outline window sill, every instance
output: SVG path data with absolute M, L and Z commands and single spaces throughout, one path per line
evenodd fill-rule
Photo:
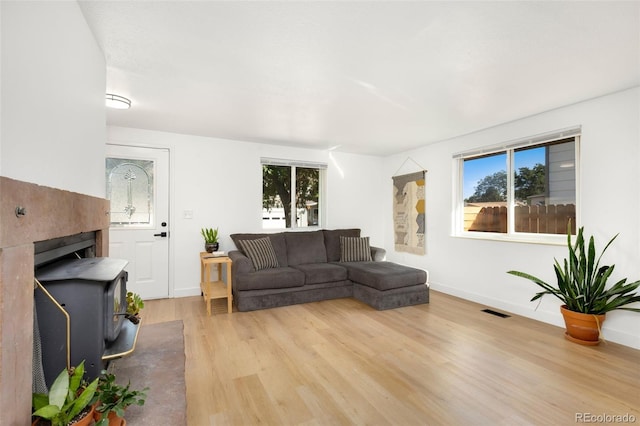
M 492 233 L 464 232 L 457 234 L 453 234 L 453 238 L 460 238 L 478 240 L 496 241 L 505 242 L 517 243 L 550 245 L 559 246 L 563 246 L 567 244 L 567 235 L 537 234 L 508 234 Z
M 270 233 L 289 232 L 291 231 L 296 232 L 315 231 L 324 229 L 322 226 L 318 225 L 314 225 L 312 226 L 301 227 L 279 228 L 262 228 L 263 233 Z

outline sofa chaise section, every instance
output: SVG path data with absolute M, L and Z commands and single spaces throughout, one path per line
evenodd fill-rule
M 400 265 L 390 262 L 380 261 L 382 262 L 347 262 L 342 264 L 348 271 L 349 278 L 354 284 L 354 297 L 368 304 L 378 310 L 382 310 L 425 303 L 429 302 L 429 294 L 427 284 L 427 273 L 423 270 Z

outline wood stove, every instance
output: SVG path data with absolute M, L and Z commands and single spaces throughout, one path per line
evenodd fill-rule
M 90 233 L 68 236 L 35 244 L 35 275 L 38 286 L 34 295 L 38 330 L 33 333 L 41 338 L 34 342 L 34 363 L 42 362 L 45 383 L 48 388 L 64 368 L 77 365 L 85 360 L 86 379 L 90 380 L 99 376 L 110 360 L 129 354 L 134 349 L 138 326 L 125 318 L 126 311 L 127 273 L 124 269 L 128 262 L 124 260 L 105 257 L 95 257 L 95 240 Z M 39 365 L 34 365 L 34 380 L 40 391 L 42 382 Z

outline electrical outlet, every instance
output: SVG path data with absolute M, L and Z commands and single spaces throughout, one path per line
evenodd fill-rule
M 193 210 L 184 210 L 183 213 L 183 218 L 186 219 L 193 219 Z

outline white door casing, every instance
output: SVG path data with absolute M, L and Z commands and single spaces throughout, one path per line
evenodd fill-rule
M 111 202 L 110 214 L 111 222 L 109 237 L 109 257 L 126 259 L 130 262 L 126 268 L 129 275 L 127 289 L 138 294 L 144 299 L 169 298 L 169 243 L 170 233 L 169 210 L 169 151 L 165 149 L 147 148 L 107 144 L 106 174 L 107 196 Z

